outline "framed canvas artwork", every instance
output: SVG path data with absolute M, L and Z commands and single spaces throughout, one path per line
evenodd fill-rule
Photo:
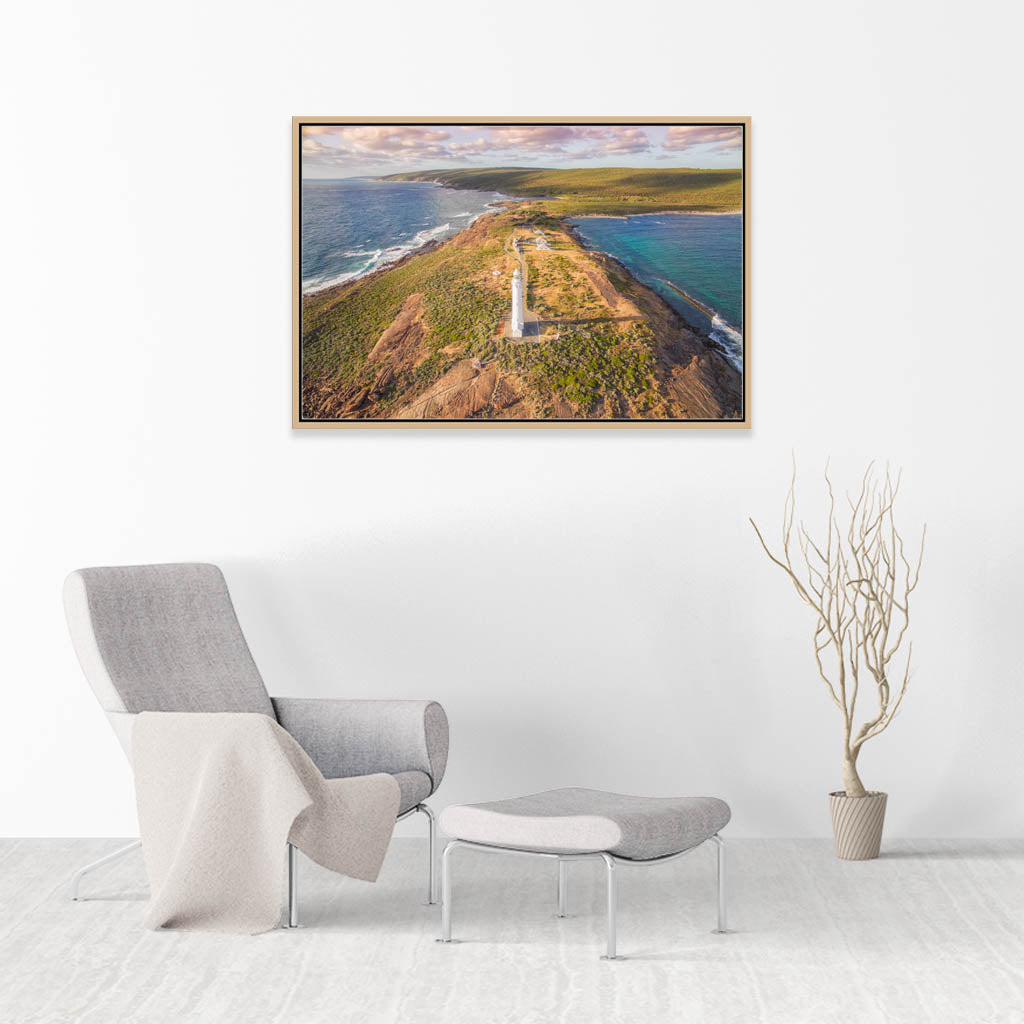
M 749 427 L 749 117 L 665 119 L 420 119 L 297 117 L 293 119 L 293 426 L 300 428 L 407 427 Z

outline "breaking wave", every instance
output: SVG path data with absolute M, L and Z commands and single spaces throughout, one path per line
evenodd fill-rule
M 716 313 L 712 316 L 710 336 L 712 340 L 716 342 L 729 362 L 738 370 L 742 372 L 743 368 L 743 336 Z
M 355 269 L 334 276 L 307 279 L 303 284 L 303 294 L 312 294 L 372 273 L 388 264 L 396 262 L 408 254 L 436 239 L 451 229 L 451 223 L 447 222 L 429 229 L 418 231 L 410 242 L 375 250 L 352 250 L 341 253 L 346 258 L 367 257 L 363 264 Z

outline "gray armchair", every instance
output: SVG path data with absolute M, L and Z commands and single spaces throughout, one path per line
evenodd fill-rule
M 82 669 L 130 760 L 132 725 L 139 712 L 253 712 L 272 716 L 298 741 L 328 780 L 381 772 L 393 774 L 400 788 L 399 820 L 420 811 L 429 822 L 428 903 L 437 903 L 437 835 L 434 815 L 424 801 L 439 787 L 446 768 L 449 726 L 442 707 L 433 701 L 270 698 L 241 631 L 224 577 L 217 565 L 184 563 L 83 569 L 71 573 L 64 584 L 64 604 L 70 632 Z M 288 848 L 289 925 L 297 925 L 297 869 L 294 849 Z M 72 897 L 77 899 L 79 882 L 86 873 L 139 847 L 137 841 L 79 870 L 72 881 Z

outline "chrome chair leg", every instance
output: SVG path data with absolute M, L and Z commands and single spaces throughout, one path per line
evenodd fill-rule
M 120 858 L 141 846 L 141 840 L 136 840 L 117 850 L 79 869 L 73 876 L 71 882 L 71 901 L 79 901 L 79 888 L 81 880 L 86 874 L 104 865 Z
M 425 815 L 428 820 L 428 847 L 429 865 L 427 895 L 427 905 L 435 905 L 439 902 L 438 893 L 437 862 L 437 822 L 435 814 L 426 803 L 417 804 L 416 810 Z
M 606 869 L 607 933 L 607 949 L 606 954 L 602 959 L 613 960 L 617 959 L 616 952 L 617 926 L 617 881 L 615 871 L 615 859 L 607 853 L 601 853 L 601 857 L 605 861 Z
M 718 924 L 713 934 L 728 934 L 727 919 L 726 888 L 726 852 L 725 841 L 717 834 L 711 837 L 717 848 L 717 864 Z
M 558 908 L 556 917 L 563 918 L 568 917 L 567 908 L 567 898 L 568 864 L 565 860 L 559 859 L 558 864 L 558 887 L 557 894 L 558 898 L 557 903 Z
M 288 928 L 298 928 L 298 866 L 297 849 L 289 842 L 287 848 L 287 877 L 288 897 Z

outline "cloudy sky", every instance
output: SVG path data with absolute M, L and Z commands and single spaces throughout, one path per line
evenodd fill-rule
M 651 126 L 473 125 L 354 125 L 350 126 L 308 125 L 302 127 L 303 178 L 342 178 L 451 167 L 517 166 L 532 167 L 582 167 L 595 166 L 732 168 L 741 166 L 741 127 L 708 125 Z

